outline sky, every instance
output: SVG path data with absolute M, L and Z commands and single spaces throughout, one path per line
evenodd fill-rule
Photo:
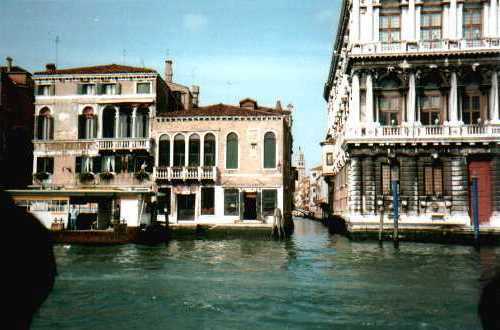
M 321 162 L 321 149 L 319 144 L 325 136 L 327 120 L 326 103 L 322 96 L 330 65 L 333 43 L 339 17 L 341 0 L 152 0 L 148 1 L 130 0 L 0 0 L 0 62 L 8 56 L 14 57 L 14 63 L 31 71 L 43 70 L 46 63 L 57 62 L 58 68 L 116 63 L 153 68 L 163 75 L 165 58 L 174 60 L 174 81 L 188 86 L 200 85 L 200 105 L 219 103 L 238 104 L 239 100 L 248 97 L 255 99 L 260 105 L 274 106 L 279 99 L 284 107 L 290 103 L 296 108 L 293 115 L 294 147 L 296 152 L 300 146 L 304 152 L 308 169 Z M 56 53 L 56 36 L 59 40 Z

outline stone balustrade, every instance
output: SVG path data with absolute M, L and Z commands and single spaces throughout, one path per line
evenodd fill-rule
M 205 180 L 210 180 L 215 181 L 217 177 L 217 168 L 214 166 L 200 166 L 196 167 L 154 167 L 153 177 L 157 180 L 165 180 L 169 181 L 174 180 L 196 180 L 200 181 Z
M 100 149 L 101 150 L 135 150 L 139 149 L 146 150 L 150 150 L 151 146 L 151 140 L 148 138 L 111 138 L 107 139 L 72 140 L 33 140 L 34 150 L 34 155 L 37 156 L 72 155 L 78 155 L 97 156 Z

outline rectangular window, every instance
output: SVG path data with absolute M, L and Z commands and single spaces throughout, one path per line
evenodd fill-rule
M 382 194 L 384 195 L 388 195 L 392 194 L 392 181 L 394 180 L 399 181 L 399 166 L 395 165 L 392 166 L 388 164 L 382 164 L 381 167 L 381 186 Z
M 37 160 L 37 173 L 46 173 L 53 174 L 54 170 L 54 158 L 52 157 L 38 157 Z
M 426 196 L 438 196 L 438 197 L 443 195 L 443 169 L 441 164 L 435 164 L 433 165 L 428 165 L 424 167 L 425 191 Z
M 420 97 L 421 115 L 421 123 L 424 125 L 439 125 L 441 122 L 440 114 L 441 110 L 441 96 L 434 94 L 428 94 Z
M 272 216 L 274 213 L 274 211 L 277 206 L 277 190 L 275 189 L 265 189 L 267 190 L 262 190 L 262 212 L 263 216 Z
M 326 156 L 326 165 L 329 166 L 333 166 L 333 153 L 327 153 Z
M 201 188 L 201 214 L 204 215 L 213 215 L 214 213 L 215 197 L 214 188 L 212 187 L 208 187 L 206 188 Z
M 442 6 L 426 6 L 422 8 L 421 19 L 421 34 L 420 36 L 422 41 L 426 42 L 430 48 L 434 48 L 440 44 L 439 42 L 442 37 Z
M 92 95 L 96 94 L 96 88 L 95 84 L 79 84 L 77 87 L 77 94 L 80 95 Z
M 51 84 L 47 84 L 45 85 L 38 85 L 36 90 L 36 94 L 39 96 L 51 96 L 55 95 L 55 85 Z
M 106 156 L 102 156 L 102 172 L 115 172 L 115 156 L 113 155 L 104 155 Z
M 383 95 L 378 98 L 379 118 L 379 123 L 383 126 L 395 125 L 399 125 L 400 121 L 400 111 L 401 103 L 400 96 L 392 95 L 386 96 L 388 95 Z
M 225 189 L 224 192 L 224 215 L 229 216 L 238 216 L 239 214 L 239 194 L 238 189 Z
M 137 83 L 137 94 L 150 94 L 151 92 L 151 85 L 149 82 L 145 82 L 143 83 Z
M 116 95 L 117 93 L 117 85 L 115 84 L 103 84 L 102 87 L 102 94 L 107 95 Z
M 462 121 L 466 124 L 471 125 L 478 124 L 481 117 L 481 97 L 480 92 L 476 92 L 466 92 L 462 99 L 462 105 L 463 115 Z
M 466 40 L 477 40 L 481 39 L 482 31 L 482 2 L 478 2 L 470 3 L 468 1 L 464 3 L 463 14 L 463 35 Z
M 380 41 L 384 43 L 392 43 L 400 41 L 400 12 L 399 1 L 384 1 L 380 10 L 379 26 L 379 33 Z

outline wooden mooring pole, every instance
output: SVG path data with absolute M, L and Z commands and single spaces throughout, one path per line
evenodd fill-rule
M 378 241 L 379 239 L 379 245 L 382 246 L 383 244 L 383 235 L 384 217 L 384 210 L 383 201 L 379 201 L 381 202 L 379 206 L 380 217 L 379 230 Z
M 394 243 L 394 247 L 397 248 L 399 247 L 399 235 L 398 231 L 399 209 L 399 184 L 397 180 L 393 180 L 392 183 L 392 193 L 393 201 L 392 199 L 393 210 L 394 230 L 393 237 Z
M 475 244 L 476 248 L 479 248 L 480 244 L 480 238 L 479 217 L 479 206 L 478 185 L 478 178 L 476 177 L 472 177 L 472 187 L 471 191 L 472 195 L 472 209 L 474 232 L 474 236 Z

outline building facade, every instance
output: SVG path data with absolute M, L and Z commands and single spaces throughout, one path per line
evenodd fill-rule
M 109 65 L 64 69 L 58 69 L 52 64 L 48 64 L 45 71 L 34 73 L 35 88 L 33 172 L 33 189 L 14 192 L 16 202 L 31 211 L 49 228 L 56 222 L 62 222 L 67 229 L 108 229 L 114 221 L 124 222 L 130 227 L 137 227 L 149 221 L 151 198 L 154 194 L 154 181 L 152 177 L 155 151 L 152 129 L 153 120 L 159 113 L 184 109 L 184 105 L 172 93 L 163 79 L 154 70 L 113 64 Z
M 31 184 L 32 160 L 33 148 L 32 148 L 34 100 L 34 86 L 31 74 L 25 70 L 13 64 L 12 58 L 6 58 L 6 66 L 0 66 L 0 167 L 2 170 L 0 174 L 0 188 L 7 189 L 24 188 Z
M 500 130 L 498 74 L 500 70 L 500 14 L 498 0 L 485 1 L 349 0 L 343 2 L 329 77 L 325 87 L 324 97 L 328 104 L 328 131 L 323 142 L 323 172 L 329 183 L 329 201 L 333 213 L 343 217 L 351 228 L 368 227 L 378 222 L 381 212 L 385 212 L 387 222 L 392 209 L 392 179 L 399 182 L 401 226 L 434 226 L 453 225 L 471 227 L 471 179 L 477 176 L 479 188 L 479 220 L 482 227 L 500 227 Z
M 309 177 L 306 176 L 306 165 L 305 160 L 304 153 L 300 147 L 298 153 L 294 157 L 294 167 L 296 171 L 297 176 L 295 181 L 294 202 L 294 208 L 302 210 L 308 210 L 309 204 Z
M 272 217 L 275 208 L 280 208 L 286 216 L 290 216 L 294 189 L 291 162 L 292 151 L 291 118 L 291 109 L 259 107 L 255 100 L 245 99 L 237 106 L 221 104 L 201 107 L 196 106 L 187 110 L 165 113 L 155 119 L 153 129 L 153 137 L 157 146 L 154 173 L 158 192 L 159 218 L 163 217 L 172 223 L 248 223 L 257 222 L 272 223 Z
M 328 187 L 324 178 L 322 170 L 323 170 L 322 164 L 310 169 L 309 182 L 310 182 L 309 189 L 310 190 L 308 204 L 309 202 L 309 209 L 314 217 L 320 219 L 324 218 L 328 214 L 325 214 L 327 202 L 328 194 Z

